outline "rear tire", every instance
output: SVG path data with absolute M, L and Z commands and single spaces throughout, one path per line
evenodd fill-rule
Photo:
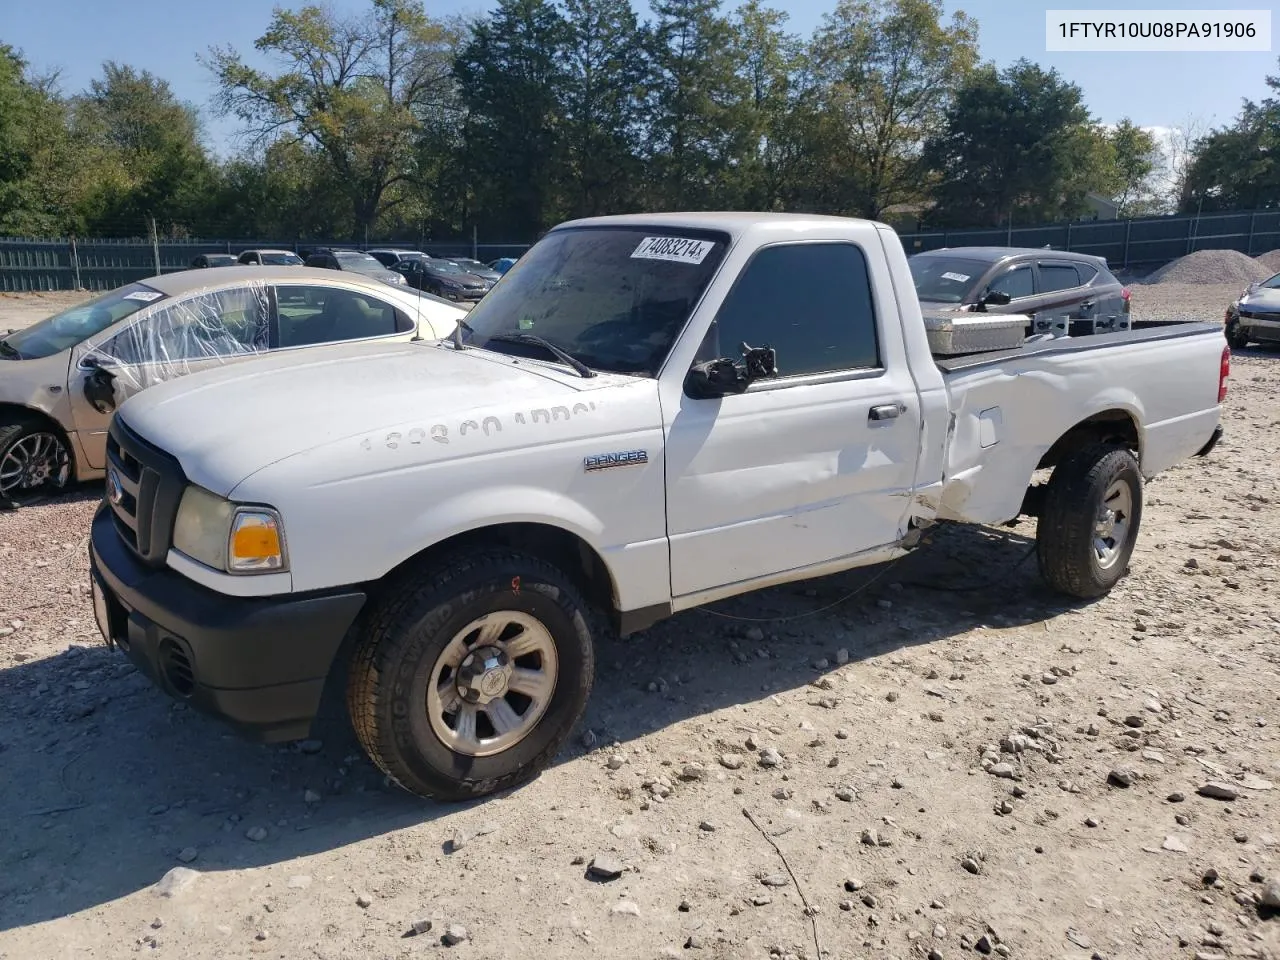
M 1124 574 L 1139 532 L 1142 509 L 1142 480 L 1139 464 L 1130 450 L 1103 443 L 1074 452 L 1056 466 L 1048 484 L 1037 533 L 1037 554 L 1042 577 L 1057 591 L 1083 599 L 1095 599 L 1108 593 Z
M 461 552 L 401 579 L 375 607 L 356 646 L 347 692 L 348 710 L 358 739 L 376 766 L 404 789 L 423 797 L 452 801 L 473 799 L 530 781 L 553 759 L 583 713 L 594 678 L 594 616 L 568 576 L 542 559 L 509 550 L 487 548 Z

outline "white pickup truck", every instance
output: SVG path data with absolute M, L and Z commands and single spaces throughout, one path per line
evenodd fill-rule
M 1214 446 L 1230 357 L 1221 324 L 1181 324 L 1041 342 L 941 359 L 933 355 L 905 254 L 893 230 L 875 222 L 807 215 L 673 214 L 598 218 L 558 225 L 519 260 L 448 339 L 426 343 L 322 347 L 202 372 L 143 392 L 122 405 L 110 428 L 106 497 L 92 524 L 91 571 L 97 618 L 108 642 L 120 646 L 161 688 L 270 742 L 307 736 L 328 677 L 345 684 L 353 728 L 376 765 L 410 792 L 451 800 L 482 795 L 526 781 L 551 760 L 583 712 L 593 680 L 593 646 L 602 629 L 634 632 L 676 612 L 747 591 L 889 560 L 917 546 L 923 529 L 941 520 L 987 525 L 1035 515 L 1040 569 L 1053 587 L 1080 598 L 1103 596 L 1125 572 L 1142 516 L 1143 480 Z

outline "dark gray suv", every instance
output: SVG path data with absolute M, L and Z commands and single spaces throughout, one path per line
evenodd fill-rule
M 1130 293 L 1110 271 L 1104 258 L 1047 249 L 992 247 L 954 247 L 919 253 L 908 259 L 919 299 L 924 313 L 979 312 L 1028 315 L 1033 319 L 1028 334 L 1050 333 L 1075 335 L 1130 329 Z

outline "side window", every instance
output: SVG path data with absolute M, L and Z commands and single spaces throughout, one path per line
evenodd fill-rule
M 1074 266 L 1079 275 L 1079 285 L 1087 285 L 1098 275 L 1099 270 L 1089 265 L 1081 263 Z
M 279 324 L 279 347 L 284 348 L 391 335 L 412 329 L 412 320 L 396 307 L 369 294 L 330 286 L 280 285 L 276 287 Z
M 804 243 L 765 247 L 750 261 L 719 310 L 697 359 L 739 358 L 741 343 L 775 348 L 780 378 L 877 367 L 879 363 L 878 343 L 870 282 L 865 258 L 860 248 L 848 243 Z
M 1041 283 L 1041 292 L 1045 293 L 1074 288 L 1080 285 L 1080 279 L 1075 266 L 1067 264 L 1041 264 L 1039 268 Z
M 1030 265 L 1015 267 L 995 278 L 989 285 L 988 289 L 993 292 L 999 292 L 1008 293 L 1012 300 L 1032 296 L 1034 292 L 1033 273 Z
M 211 358 L 229 357 L 257 352 L 267 348 L 267 319 L 269 312 L 266 286 L 257 284 L 198 294 L 178 301 L 156 312 L 123 330 L 104 345 L 103 352 L 126 364 L 178 364 Z

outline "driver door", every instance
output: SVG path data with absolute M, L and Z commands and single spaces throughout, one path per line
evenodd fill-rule
M 920 401 L 907 365 L 892 292 L 873 290 L 863 248 L 844 241 L 813 241 L 764 247 L 748 262 L 714 319 L 697 361 L 738 356 L 740 343 L 776 348 L 778 376 L 753 383 L 744 394 L 698 400 L 681 391 L 674 410 L 668 407 L 666 458 L 672 596 L 680 597 L 804 569 L 892 543 L 900 537 L 910 503 L 920 443 Z
M 74 421 L 87 460 L 93 468 L 104 469 L 106 464 L 106 434 L 112 415 L 126 399 L 148 386 L 266 351 L 271 307 L 267 285 L 255 283 L 222 290 L 201 292 L 174 301 L 146 314 L 100 343 L 88 346 L 74 354 L 68 381 Z

